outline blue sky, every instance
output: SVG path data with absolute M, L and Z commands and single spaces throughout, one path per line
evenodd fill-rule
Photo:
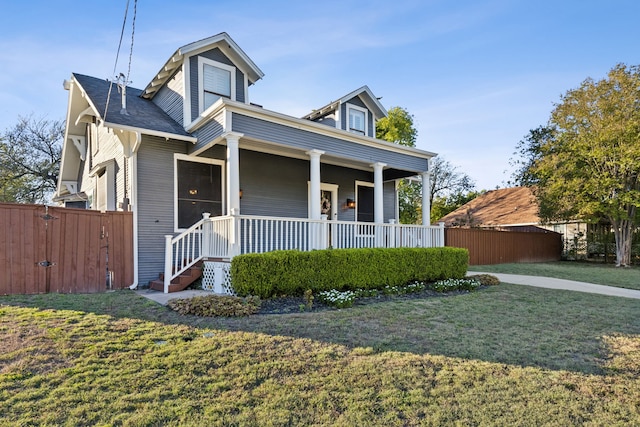
M 437 152 L 475 180 L 478 190 L 503 186 L 510 174 L 509 160 L 517 142 L 531 129 L 546 122 L 555 102 L 569 89 L 577 87 L 586 77 L 601 78 L 617 63 L 639 65 L 640 3 L 636 0 L 538 0 L 338 1 L 308 2 L 235 0 L 195 1 L 138 0 L 130 79 L 134 87 L 143 88 L 178 47 L 225 30 L 265 73 L 265 77 L 250 89 L 251 100 L 269 109 L 299 117 L 366 84 L 387 108 L 400 105 L 413 114 L 418 132 L 418 148 Z M 61 82 L 75 72 L 111 79 L 127 0 L 91 1 L 39 0 L 4 4 L 0 20 L 0 50 L 3 55 L 0 70 L 0 131 L 11 127 L 21 114 L 62 120 L 66 113 L 67 94 Z M 127 72 L 133 7 L 130 0 L 129 19 L 116 72 Z

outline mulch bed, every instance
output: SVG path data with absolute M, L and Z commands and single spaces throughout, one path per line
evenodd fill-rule
M 339 309 L 321 303 L 316 297 L 313 302 L 313 306 L 311 310 L 306 307 L 304 298 L 287 296 L 262 300 L 260 309 L 257 314 L 261 315 L 272 314 L 286 314 L 306 312 L 316 312 Z M 373 297 L 369 297 L 357 298 L 354 303 L 354 307 L 380 303 L 385 302 L 412 299 L 422 299 L 447 297 L 469 293 L 469 291 L 456 291 L 445 293 L 436 292 L 431 290 L 426 289 L 420 292 L 398 295 L 381 295 Z M 487 286 L 481 286 L 473 292 L 481 291 Z

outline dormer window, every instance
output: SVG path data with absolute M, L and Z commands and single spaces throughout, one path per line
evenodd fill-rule
M 356 133 L 363 135 L 367 135 L 367 110 L 363 108 L 348 104 L 347 103 L 348 119 L 348 131 Z
M 235 67 L 234 67 L 201 57 L 198 58 L 199 65 L 200 113 L 212 105 L 222 97 L 235 100 L 235 90 L 236 86 L 235 75 Z

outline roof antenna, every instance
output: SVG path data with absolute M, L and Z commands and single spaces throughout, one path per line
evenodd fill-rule
M 121 95 L 121 107 L 120 114 L 125 115 L 129 115 L 129 114 L 126 108 L 126 88 L 128 83 L 130 83 L 126 81 L 126 76 L 121 72 L 116 78 L 116 82 L 119 91 Z

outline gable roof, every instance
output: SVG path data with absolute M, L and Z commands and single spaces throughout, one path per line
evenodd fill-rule
M 368 87 L 369 86 L 365 85 L 338 99 L 304 116 L 302 119 L 315 120 L 328 114 L 334 111 L 343 103 L 345 103 L 358 95 L 371 112 L 372 111 L 377 118 L 387 117 L 387 112 L 386 110 Z
M 216 35 L 194 42 L 188 44 L 177 49 L 171 56 L 151 81 L 142 92 L 141 97 L 151 99 L 173 74 L 184 62 L 185 58 L 210 49 L 217 47 L 242 71 L 247 75 L 249 86 L 265 76 L 260 69 L 225 31 Z
M 126 93 L 126 114 L 121 114 L 121 96 L 117 85 L 106 80 L 75 73 L 72 76 L 86 94 L 93 108 L 104 122 L 131 128 L 145 129 L 154 133 L 171 135 L 182 139 L 189 138 L 195 140 L 184 128 L 153 102 L 140 96 L 142 90 L 127 86 Z M 109 104 L 107 109 L 107 98 L 109 98 Z M 109 96 L 110 86 L 112 91 Z
M 481 195 L 440 219 L 447 227 L 459 227 L 478 226 L 482 227 L 491 226 L 524 225 L 537 224 L 541 222 L 538 212 L 538 204 L 530 188 L 526 187 L 514 187 L 489 191 Z

